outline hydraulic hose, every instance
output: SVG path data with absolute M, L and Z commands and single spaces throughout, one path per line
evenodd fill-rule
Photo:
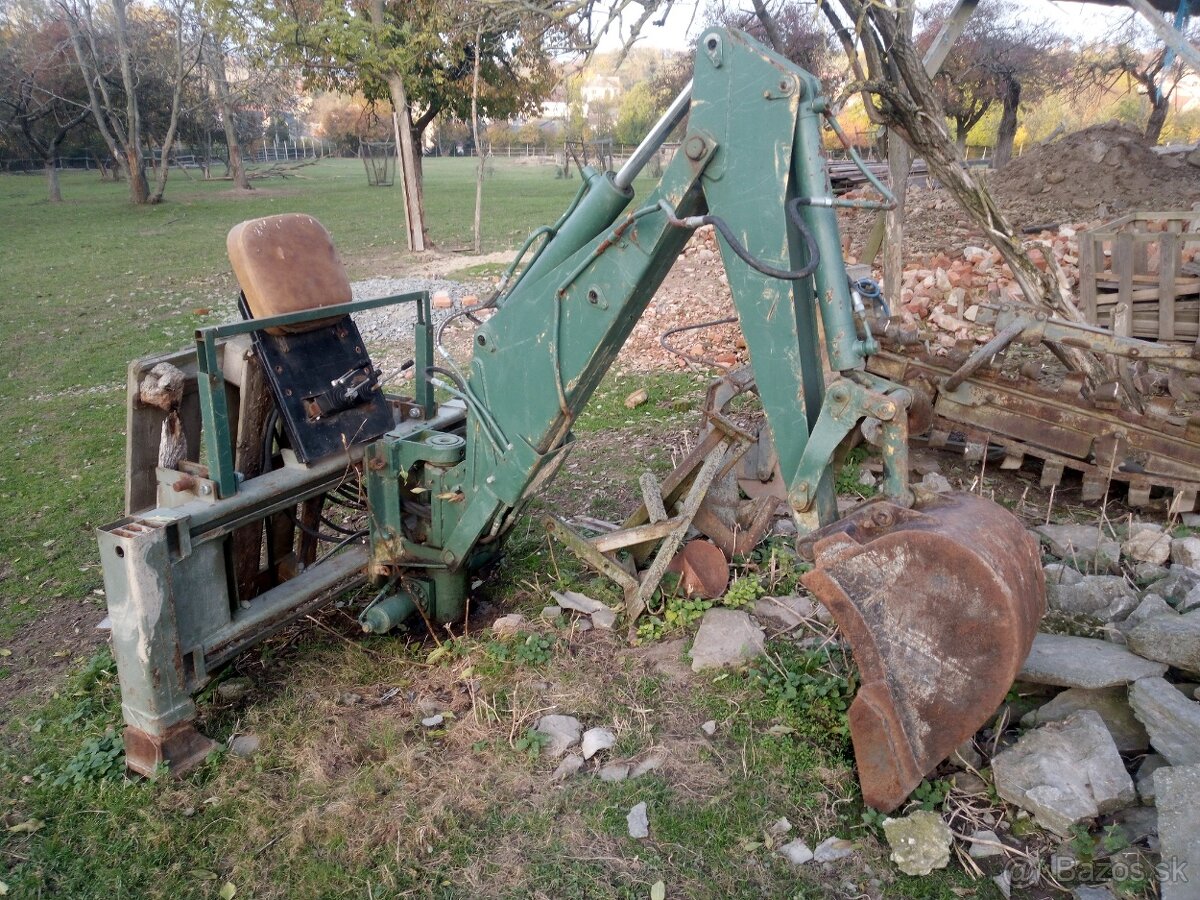
M 678 218 L 665 200 L 660 202 L 660 206 L 673 226 L 695 229 L 704 225 L 713 225 L 737 256 L 758 272 L 777 279 L 793 281 L 803 279 L 813 274 L 820 264 L 820 251 L 812 233 L 803 219 L 800 210 L 806 198 L 792 198 L 785 206 L 787 217 L 804 239 L 808 258 L 808 263 L 798 270 L 780 269 L 754 257 L 739 241 L 727 223 L 717 215 L 692 216 L 682 219 Z

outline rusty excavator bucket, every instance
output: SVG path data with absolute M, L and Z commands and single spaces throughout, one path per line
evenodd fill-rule
M 799 550 L 815 564 L 801 580 L 828 609 L 851 645 L 862 683 L 848 714 L 864 801 L 885 813 L 899 806 L 924 777 L 987 721 L 1000 705 L 1027 656 L 1045 605 L 1045 586 L 1038 544 L 1013 515 L 997 504 L 970 493 L 922 494 L 912 510 L 884 500 L 868 501 L 837 522 L 803 537 Z

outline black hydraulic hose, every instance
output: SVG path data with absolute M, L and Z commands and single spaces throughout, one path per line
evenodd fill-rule
M 669 352 L 687 361 L 700 365 L 711 367 L 725 368 L 713 360 L 691 355 L 671 345 L 668 341 L 670 337 L 684 332 L 709 328 L 738 322 L 738 318 L 734 316 L 693 324 L 673 327 L 660 335 L 659 342 L 662 347 Z
M 740 243 L 727 223 L 719 216 L 709 214 L 680 220 L 669 210 L 663 207 L 671 224 L 680 227 L 698 227 L 702 225 L 712 225 L 721 235 L 736 255 L 756 271 L 776 279 L 793 281 L 803 279 L 814 273 L 820 264 L 820 251 L 813 235 L 804 220 L 800 210 L 805 205 L 805 198 L 793 198 L 784 205 L 788 219 L 798 230 L 805 242 L 808 259 L 808 263 L 798 270 L 786 270 L 777 268 L 756 258 Z

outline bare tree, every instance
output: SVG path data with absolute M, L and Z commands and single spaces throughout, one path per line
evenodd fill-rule
M 1080 67 L 1081 84 L 1094 83 L 1107 90 L 1119 89 L 1123 86 L 1136 90 L 1147 98 L 1150 108 L 1143 133 L 1148 142 L 1157 143 L 1163 129 L 1170 106 L 1170 99 L 1183 73 L 1183 66 L 1178 60 L 1168 65 L 1168 48 L 1147 49 L 1144 45 L 1144 38 L 1132 24 L 1114 40 L 1088 47 L 1083 55 Z
M 998 250 L 1013 273 L 1014 280 L 1030 303 L 1074 321 L 1083 321 L 1082 314 L 1054 275 L 1037 267 L 1015 237 L 1012 228 L 984 185 L 976 180 L 945 127 L 937 91 L 914 44 L 904 31 L 904 6 L 892 6 L 882 0 L 837 0 L 837 9 L 832 3 L 821 6 L 837 30 L 862 53 L 848 53 L 855 80 L 851 86 L 862 93 L 864 104 L 872 120 L 895 131 L 926 162 L 930 170 Z M 1053 344 L 1051 348 L 1067 366 L 1084 374 L 1093 389 L 1111 380 L 1111 373 L 1098 358 L 1072 347 Z
M 57 161 L 59 150 L 71 131 L 85 122 L 90 114 L 83 88 L 70 56 L 71 50 L 65 25 L 60 18 L 45 21 L 31 20 L 9 30 L 5 41 L 0 47 L 0 127 L 14 136 L 43 164 L 47 177 L 48 197 L 51 202 L 62 202 Z
M 150 203 L 161 203 L 168 178 L 170 154 L 173 150 L 183 108 L 183 99 L 187 80 L 200 61 L 205 41 L 204 31 L 194 14 L 189 0 L 172 0 L 161 8 L 161 14 L 167 18 L 172 26 L 170 47 L 165 61 L 168 67 L 164 73 L 171 90 L 169 110 L 165 132 L 160 142 L 160 159 L 158 164 L 154 189 L 150 196 Z
M 127 0 L 111 0 L 111 19 L 106 30 L 99 22 L 90 0 L 57 0 L 65 16 L 78 66 L 88 91 L 89 105 L 94 121 L 122 176 L 129 184 L 131 200 L 136 204 L 146 204 L 150 198 L 141 143 L 141 119 L 138 103 L 127 6 Z M 114 57 L 124 95 L 123 109 L 115 88 L 110 86 L 113 80 Z

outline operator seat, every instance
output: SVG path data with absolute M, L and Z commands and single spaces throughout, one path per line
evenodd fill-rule
M 394 426 L 393 414 L 379 384 L 378 373 L 366 351 L 358 329 L 349 313 L 298 323 L 279 323 L 253 333 L 253 341 L 292 448 L 300 462 L 310 462 L 355 444 L 373 440 Z M 352 286 L 328 231 L 311 215 L 289 213 L 244 221 L 232 228 L 227 237 L 228 255 L 242 291 L 239 307 L 245 319 L 262 319 L 351 302 Z

